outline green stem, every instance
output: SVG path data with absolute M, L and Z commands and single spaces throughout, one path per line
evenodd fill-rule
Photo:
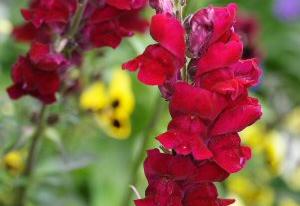
M 37 155 L 37 147 L 42 136 L 43 131 L 44 127 L 44 119 L 45 115 L 46 107 L 43 103 L 38 119 L 38 124 L 36 129 L 34 133 L 31 138 L 32 140 L 29 150 L 29 153 L 27 158 L 26 163 L 25 169 L 22 175 L 22 179 L 26 180 L 27 183 L 30 178 L 31 178 L 33 171 L 35 162 Z M 17 197 L 15 206 L 24 206 L 26 201 L 25 202 L 28 188 L 28 184 L 21 184 L 17 189 Z
M 86 7 L 87 1 L 88 0 L 82 0 L 79 4 L 77 12 L 73 19 L 71 28 L 67 35 L 67 37 L 71 39 L 75 36 L 79 29 L 84 12 Z
M 148 145 L 148 141 L 151 135 L 151 134 L 156 127 L 157 123 L 158 122 L 162 112 L 163 105 L 160 94 L 158 95 L 153 109 L 153 113 L 147 126 L 144 131 L 141 142 L 141 144 L 138 150 L 136 155 L 136 159 L 134 161 L 131 171 L 129 181 L 129 185 L 136 185 L 137 181 L 137 174 L 140 167 L 144 159 L 146 150 Z M 132 191 L 128 188 L 125 193 L 124 198 L 122 202 L 122 206 L 129 206 L 131 201 L 132 195 Z

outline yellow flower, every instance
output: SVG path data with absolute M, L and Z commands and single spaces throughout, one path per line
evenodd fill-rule
M 232 193 L 236 194 L 244 200 L 245 205 L 260 206 L 269 206 L 273 205 L 275 197 L 274 192 L 271 188 L 267 186 L 263 183 L 259 184 L 253 182 L 253 179 L 240 175 L 237 175 L 230 178 L 227 183 L 229 191 Z
M 11 151 L 5 155 L 3 159 L 3 163 L 6 169 L 13 174 L 17 175 L 18 174 L 19 174 L 23 171 L 24 167 L 24 163 L 21 152 L 17 151 Z
M 124 139 L 128 138 L 131 133 L 131 123 L 129 117 L 121 117 L 114 114 L 112 112 L 110 116 L 108 113 L 99 113 L 101 114 L 96 114 L 96 119 L 99 125 L 109 136 L 114 138 L 117 139 Z
M 133 110 L 135 103 L 134 95 L 131 88 L 131 83 L 130 78 L 126 72 L 120 69 L 117 69 L 113 74 L 112 81 L 110 82 L 109 91 L 109 101 L 110 105 L 114 110 L 114 111 L 118 117 L 123 119 L 129 116 L 133 111 Z
M 107 95 L 105 89 L 105 85 L 101 82 L 100 81 L 93 84 L 85 90 L 82 94 L 80 98 L 80 107 L 86 110 L 97 111 L 104 109 L 106 106 L 108 102 L 107 99 Z
M 118 68 L 113 72 L 112 79 L 107 90 L 105 86 L 102 82 L 98 82 L 94 84 L 81 94 L 80 104 L 83 109 L 90 110 L 95 113 L 96 120 L 100 127 L 111 137 L 118 139 L 125 139 L 129 137 L 131 132 L 131 126 L 130 117 L 134 109 L 135 103 L 134 95 L 131 88 L 131 83 L 130 78 L 126 72 Z

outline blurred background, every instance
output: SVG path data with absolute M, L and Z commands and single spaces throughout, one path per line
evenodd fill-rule
M 129 174 L 145 131 L 148 125 L 159 94 L 157 88 L 151 88 L 143 85 L 136 80 L 135 74 L 117 72 L 123 62 L 141 53 L 151 40 L 147 34 L 138 34 L 132 38 L 125 39 L 117 50 L 101 49 L 86 54 L 84 65 L 67 74 L 69 80 L 57 103 L 51 106 L 47 114 L 47 125 L 43 140 L 40 145 L 35 174 L 29 190 L 29 205 L 58 206 L 120 206 L 124 194 L 130 189 L 128 185 Z M 218 185 L 223 196 L 237 198 L 236 206 L 300 206 L 300 54 L 300 0 L 239 0 L 234 1 L 220 0 L 189 0 L 185 11 L 186 15 L 208 5 L 224 5 L 230 2 L 236 2 L 240 8 L 239 17 L 235 27 L 241 35 L 245 45 L 244 58 L 258 57 L 264 72 L 261 84 L 252 90 L 253 95 L 258 97 L 263 105 L 264 115 L 262 120 L 242 133 L 243 141 L 253 147 L 253 158 L 242 173 L 232 175 L 224 184 Z M 36 116 L 39 106 L 37 101 L 29 97 L 13 102 L 8 97 L 5 90 L 10 84 L 10 70 L 19 55 L 27 53 L 28 45 L 17 43 L 10 37 L 13 26 L 23 22 L 19 10 L 27 5 L 25 0 L 0 0 L 0 175 L 0 206 L 10 205 L 14 196 L 13 189 L 18 182 L 18 176 L 24 168 L 24 160 L 27 154 L 28 141 L 36 124 Z M 158 146 L 153 137 L 164 131 L 170 118 L 167 109 L 167 103 L 161 100 L 162 110 L 148 141 L 148 148 Z M 103 101 L 114 97 L 118 98 L 126 104 L 118 112 L 118 121 L 111 125 L 106 122 L 106 117 L 112 114 Z M 141 167 L 138 177 L 137 190 L 143 195 L 146 185 L 146 181 Z M 93 112 L 94 102 L 102 104 L 105 109 L 100 114 Z M 145 16 L 150 17 L 152 11 L 145 10 Z M 126 82 L 125 86 L 119 82 Z

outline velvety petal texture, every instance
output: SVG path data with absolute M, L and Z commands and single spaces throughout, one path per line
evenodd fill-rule
M 239 136 L 236 132 L 235 134 L 230 134 L 228 135 L 215 137 L 210 141 L 209 146 L 214 155 L 214 159 L 218 165 L 228 172 L 229 173 L 234 173 L 240 171 L 244 166 L 247 160 L 251 159 L 251 152 L 250 148 L 241 146 L 241 141 Z
M 59 88 L 60 84 L 60 79 L 56 71 L 44 71 L 37 68 L 29 59 L 24 57 L 20 57 L 18 61 L 14 66 L 12 72 L 13 85 L 7 89 L 9 96 L 13 99 L 17 99 L 24 95 L 28 94 L 33 96 L 37 98 L 43 102 L 43 103 L 48 104 L 52 103 L 56 100 L 55 95 Z
M 41 1 L 36 1 L 36 3 L 29 9 L 25 9 L 21 10 L 23 16 L 25 20 L 32 22 L 33 25 L 38 28 L 42 26 L 43 23 L 51 25 L 58 24 L 67 24 L 70 19 L 75 12 L 76 10 L 77 5 L 77 1 L 75 0 L 70 0 L 66 1 L 62 0 L 55 0 L 47 1 L 39 0 Z
M 226 107 L 227 103 L 225 98 L 217 94 L 201 88 L 194 87 L 183 82 L 179 82 L 175 87 L 175 91 L 171 100 L 170 105 L 170 112 L 173 117 L 179 114 L 188 114 L 200 117 L 205 119 L 212 120 Z
M 98 48 L 108 46 L 108 47 L 117 48 L 120 44 L 123 38 L 126 37 L 132 36 L 135 31 L 141 32 L 145 31 L 148 25 L 147 21 L 146 21 L 140 17 L 140 9 L 130 10 L 120 10 L 120 8 L 109 5 L 107 5 L 102 8 L 96 9 L 92 14 L 86 26 L 83 30 L 84 38 L 87 42 L 91 44 L 90 46 Z
M 241 131 L 255 122 L 261 117 L 262 113 L 261 107 L 258 102 L 258 100 L 254 98 L 249 97 L 246 99 L 241 101 L 237 104 L 227 108 L 219 117 L 212 128 L 210 134 L 213 136 L 231 133 L 237 132 Z
M 139 69 L 138 75 L 138 79 L 142 82 L 149 85 L 162 85 L 167 79 L 171 79 L 174 74 L 180 69 L 180 63 L 177 58 L 173 55 L 166 49 L 158 44 L 154 45 L 151 45 L 147 47 L 143 54 L 132 60 L 124 64 L 123 63 L 123 68 L 131 71 L 135 71 Z
M 185 54 L 185 42 L 184 38 L 185 32 L 183 27 L 179 21 L 174 17 L 169 15 L 162 14 L 158 14 L 154 16 L 153 15 L 150 27 L 150 32 L 153 39 L 160 43 L 160 45 L 168 50 L 181 61 L 184 62 Z
M 173 81 L 171 80 L 176 78 L 176 76 L 185 63 L 185 44 L 184 37 L 185 33 L 183 28 L 180 22 L 174 17 L 167 14 L 158 14 L 152 17 L 150 27 L 150 31 L 153 38 L 158 44 L 151 45 L 147 47 L 143 54 L 128 62 L 123 64 L 123 68 L 131 71 L 135 71 L 139 69 L 138 77 L 140 81 L 146 84 L 151 85 L 157 85 L 161 86 L 167 82 Z

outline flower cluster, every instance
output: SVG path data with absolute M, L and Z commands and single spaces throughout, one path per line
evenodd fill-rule
M 29 8 L 20 10 L 26 23 L 13 29 L 13 35 L 17 40 L 31 43 L 31 48 L 27 55 L 19 58 L 17 62 L 13 67 L 12 74 L 13 85 L 8 88 L 8 94 L 13 99 L 17 99 L 24 95 L 30 95 L 36 97 L 45 104 L 53 103 L 56 99 L 56 93 L 60 88 L 63 81 L 64 74 L 69 67 L 80 65 L 82 60 L 82 53 L 89 49 L 102 47 L 106 46 L 116 48 L 120 43 L 123 37 L 132 36 L 134 31 L 144 31 L 147 26 L 147 22 L 140 17 L 140 11 L 146 6 L 146 0 L 140 0 L 136 1 L 130 0 L 109 0 L 105 1 L 81 0 L 32 0 Z
M 114 72 L 108 88 L 107 89 L 103 81 L 98 81 L 94 83 L 83 92 L 80 98 L 80 105 L 82 109 L 88 110 L 94 113 L 98 124 L 103 130 L 106 133 L 111 137 L 118 139 L 124 139 L 128 138 L 131 133 L 131 125 L 130 118 L 134 108 L 135 102 L 134 95 L 132 91 L 130 78 L 128 74 L 119 68 L 117 68 Z
M 138 79 L 147 85 L 158 85 L 164 98 L 169 101 L 169 108 L 172 119 L 168 126 L 168 131 L 156 137 L 168 153 L 163 154 L 156 150 L 150 150 L 144 166 L 146 175 L 149 185 L 147 189 L 145 199 L 136 200 L 136 206 L 194 206 L 199 205 L 203 206 L 216 205 L 223 206 L 231 204 L 233 200 L 219 199 L 217 191 L 213 182 L 223 181 L 232 173 L 240 171 L 251 157 L 251 148 L 241 145 L 239 132 L 259 119 L 262 113 L 257 99 L 248 96 L 248 89 L 258 83 L 261 73 L 256 59 L 248 59 L 242 60 L 243 44 L 239 36 L 234 29 L 234 24 L 236 19 L 237 5 L 231 4 L 225 7 L 210 7 L 202 9 L 186 18 L 183 23 L 175 14 L 179 13 L 170 0 L 154 0 L 149 2 L 158 13 L 152 18 L 150 29 L 151 35 L 158 43 L 147 47 L 144 53 L 136 58 L 124 64 L 123 68 L 132 71 L 138 70 Z

